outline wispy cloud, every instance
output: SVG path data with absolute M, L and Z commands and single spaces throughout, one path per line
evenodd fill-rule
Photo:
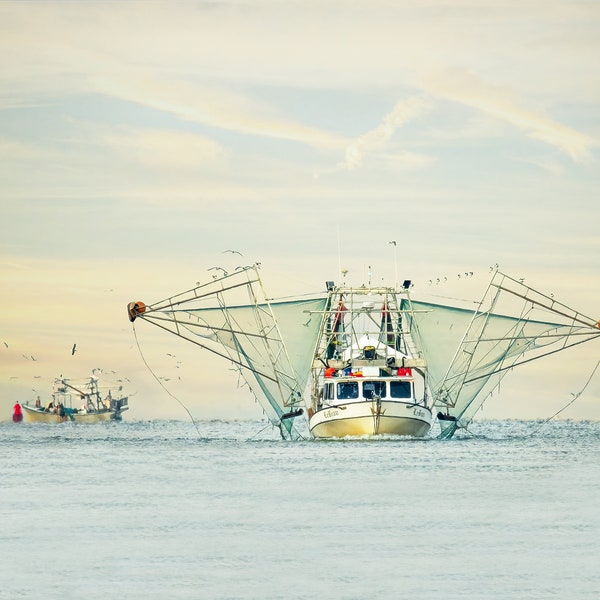
M 221 145 L 206 137 L 187 132 L 179 132 L 168 130 L 148 129 L 142 130 L 128 127 L 105 130 L 98 135 L 97 142 L 113 149 L 123 156 L 142 165 L 157 169 L 171 168 L 201 170 L 220 170 L 227 163 L 228 153 Z
M 510 124 L 525 132 L 529 136 L 557 148 L 568 155 L 575 161 L 581 163 L 590 162 L 592 149 L 598 142 L 591 137 L 553 120 L 537 112 L 521 107 L 508 90 L 488 83 L 473 73 L 454 69 L 441 71 L 421 77 L 422 86 L 433 95 L 469 106 Z
M 346 148 L 344 165 L 349 170 L 355 169 L 360 165 L 367 154 L 383 149 L 392 138 L 398 129 L 408 122 L 421 116 L 430 110 L 431 102 L 426 98 L 419 96 L 403 100 L 397 103 L 391 112 L 386 115 L 378 126 L 357 138 Z
M 9 161 L 13 162 L 30 161 L 37 161 L 43 159 L 45 156 L 44 150 L 37 145 L 21 141 L 16 139 L 12 139 L 5 137 L 0 137 L 0 157 L 5 163 Z
M 351 143 L 341 132 L 308 126 L 300 117 L 290 118 L 280 106 L 253 96 L 252 86 L 286 86 L 301 89 L 350 89 L 400 85 L 409 82 L 413 89 L 475 108 L 515 126 L 532 138 L 558 148 L 577 162 L 587 162 L 596 140 L 535 110 L 527 96 L 533 90 L 547 97 L 549 103 L 561 102 L 566 88 L 576 99 L 584 95 L 588 104 L 598 96 L 586 80 L 587 71 L 577 68 L 583 56 L 597 52 L 597 38 L 589 25 L 599 13 L 589 2 L 570 8 L 559 2 L 550 3 L 553 8 L 538 16 L 542 2 L 523 7 L 529 28 L 514 28 L 514 3 L 493 8 L 493 18 L 470 3 L 432 0 L 406 10 L 409 3 L 379 2 L 375 12 L 369 3 L 354 2 L 349 9 L 345 3 L 287 3 L 284 8 L 277 2 L 250 3 L 256 10 L 234 10 L 238 3 L 198 7 L 189 3 L 153 4 L 140 8 L 139 3 L 123 3 L 106 11 L 101 5 L 36 4 L 35 9 L 11 3 L 2 9 L 0 48 L 5 58 L 0 69 L 4 90 L 0 103 L 7 107 L 32 104 L 65 94 L 97 92 L 157 109 L 191 122 L 238 133 L 295 142 L 319 149 L 346 149 L 345 168 L 356 169 L 366 155 L 385 145 L 405 119 L 413 118 L 420 96 L 396 107 L 378 127 Z M 494 56 L 501 50 L 504 64 L 518 64 L 520 68 L 499 70 Z M 426 18 L 435 7 L 446 11 L 443 21 Z M 546 70 L 560 61 L 560 85 Z M 505 89 L 493 84 L 501 70 Z M 518 90 L 518 100 L 512 99 L 503 89 Z M 453 72 L 443 65 L 464 65 Z M 336 44 L 330 35 L 334 27 Z M 509 30 L 511 45 L 505 42 Z
M 213 85 L 202 85 L 156 76 L 149 72 L 143 75 L 128 72 L 119 75 L 115 68 L 110 75 L 98 75 L 93 77 L 93 85 L 99 92 L 164 111 L 174 115 L 181 119 L 199 124 L 249 135 L 255 135 L 297 142 L 320 148 L 342 147 L 347 139 L 342 136 L 302 124 L 291 119 L 278 118 L 279 110 L 267 103 L 260 102 L 241 91 L 233 88 L 226 89 Z

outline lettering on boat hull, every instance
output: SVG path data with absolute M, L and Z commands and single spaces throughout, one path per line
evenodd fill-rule
M 406 403 L 384 401 L 377 404 L 373 402 L 362 402 L 350 403 L 336 407 L 329 407 L 318 411 L 310 418 L 309 427 L 312 435 L 316 438 L 381 435 L 396 435 L 416 437 L 426 436 L 430 431 L 432 420 L 431 412 L 427 408 Z

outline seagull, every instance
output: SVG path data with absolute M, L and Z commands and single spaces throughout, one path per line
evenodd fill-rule
M 241 256 L 242 256 L 242 253 L 238 251 L 234 250 L 226 250 L 221 253 L 228 253 L 237 254 Z
M 393 240 L 389 242 L 388 243 L 395 246 L 397 245 L 397 242 L 394 240 Z
M 74 355 L 76 351 L 76 343 L 75 343 L 72 348 L 71 354 Z
M 5 341 L 3 342 L 7 349 L 9 347 L 7 343 Z
M 224 269 L 220 267 L 216 267 L 216 266 L 208 269 L 208 271 L 214 270 L 218 270 L 222 271 L 225 276 L 228 275 L 227 271 Z

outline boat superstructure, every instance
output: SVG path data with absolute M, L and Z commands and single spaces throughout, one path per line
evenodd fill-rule
M 328 282 L 328 298 L 312 368 L 309 414 L 309 428 L 313 436 L 319 438 L 380 435 L 403 435 L 421 437 L 429 433 L 432 421 L 432 405 L 428 389 L 426 363 L 420 353 L 403 315 L 411 309 L 401 306 L 410 302 L 409 295 L 410 282 L 406 280 L 402 290 L 385 287 L 338 287 Z

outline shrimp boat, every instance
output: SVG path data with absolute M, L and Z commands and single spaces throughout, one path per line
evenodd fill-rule
M 114 420 L 118 421 L 122 420 L 122 413 L 128 409 L 128 398 L 121 395 L 122 387 L 120 386 L 114 390 L 110 387 L 106 389 L 99 387 L 99 370 L 95 369 L 91 377 L 81 383 L 61 378 L 55 380 L 52 400 L 43 406 L 38 396 L 34 406 L 25 403 L 22 407 L 26 422 L 58 423 L 69 422 L 84 423 L 88 424 Z
M 403 327 L 402 297 L 408 297 L 410 282 L 406 280 L 400 292 L 392 288 L 365 288 L 337 287 L 331 281 L 328 285 L 328 297 L 312 371 L 308 427 L 313 437 L 322 438 L 389 434 L 421 437 L 429 433 L 432 421 L 432 404 L 429 399 L 425 360 L 419 356 L 409 330 Z
M 509 371 L 516 367 L 599 338 L 600 322 L 572 309 L 495 269 L 481 299 L 463 306 L 434 303 L 412 299 L 410 279 L 395 287 L 349 286 L 327 282 L 323 292 L 290 299 L 275 300 L 266 296 L 257 262 L 155 303 L 130 302 L 127 307 L 129 321 L 143 320 L 226 359 L 237 368 L 271 423 L 278 428 L 283 439 L 328 438 L 392 435 L 423 437 L 430 434 L 436 420 L 441 428 L 438 437 L 448 439 L 471 423 L 476 413 Z

